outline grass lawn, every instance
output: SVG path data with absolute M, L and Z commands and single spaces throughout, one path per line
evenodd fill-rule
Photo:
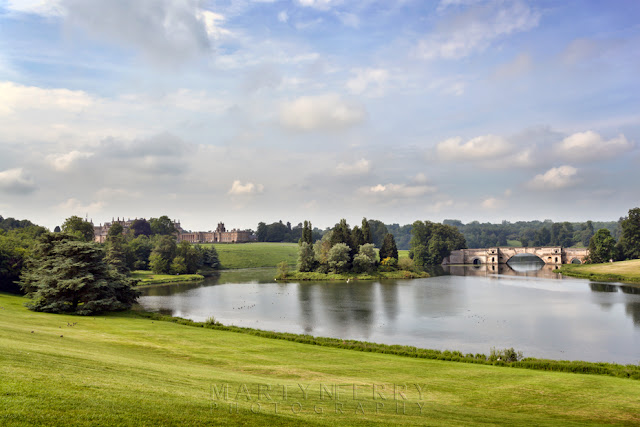
M 204 276 L 196 274 L 173 275 L 157 274 L 147 270 L 136 270 L 131 272 L 131 277 L 140 281 L 139 285 L 147 285 L 165 283 L 183 282 L 188 281 L 200 280 L 204 279 Z
M 570 264 L 562 265 L 559 269 L 560 273 L 570 276 L 603 281 L 618 281 L 634 283 L 640 283 L 640 259 L 638 260 L 630 260 L 611 263 L 595 264 L 580 264 L 582 265 Z
M 639 381 L 595 375 L 559 373 L 420 359 L 321 347 L 224 331 L 190 327 L 179 324 L 142 318 L 130 313 L 91 317 L 81 317 L 30 312 L 23 307 L 24 298 L 0 293 L 0 425 L 229 425 L 367 425 L 371 424 L 468 425 L 555 425 L 640 424 Z
M 213 245 L 218 253 L 222 269 L 258 268 L 261 267 L 276 267 L 279 262 L 286 261 L 290 266 L 295 266 L 297 262 L 298 252 L 298 243 L 261 243 L 227 244 L 203 244 L 203 246 L 208 246 Z

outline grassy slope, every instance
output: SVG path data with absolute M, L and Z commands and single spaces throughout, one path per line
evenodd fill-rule
M 559 271 L 565 275 L 603 281 L 618 281 L 636 283 L 640 283 L 640 260 L 630 260 L 620 262 L 597 264 L 581 264 L 583 265 L 570 264 L 562 265 Z
M 289 265 L 293 266 L 297 264 L 298 250 L 298 245 L 295 243 L 246 243 L 244 244 L 212 244 L 216 249 L 219 255 L 220 262 L 223 269 L 255 268 L 262 267 L 274 267 L 282 261 L 287 261 Z
M 427 360 L 326 348 L 229 332 L 189 327 L 122 314 L 96 317 L 78 317 L 29 312 L 22 306 L 23 298 L 0 293 L 0 425 L 87 425 L 91 424 L 146 425 L 246 424 L 251 425 L 345 424 L 396 423 L 440 425 L 499 424 L 578 425 L 613 423 L 624 424 L 640 423 L 639 384 L 635 381 L 601 376 L 555 373 Z M 211 409 L 211 385 L 229 383 L 232 401 L 239 386 L 245 383 L 252 394 L 252 402 L 239 396 L 239 412 L 230 414 L 227 406 Z M 278 414 L 263 395 L 261 413 L 250 413 L 250 404 L 255 403 L 258 384 L 290 385 L 289 402 L 282 402 L 281 391 L 270 393 L 273 399 L 281 402 Z M 415 389 L 406 393 L 408 399 L 406 415 L 396 414 L 392 399 L 391 384 L 412 384 L 417 382 L 425 385 L 422 399 Z M 345 384 L 339 401 L 344 405 L 344 414 L 335 414 L 334 401 L 319 400 L 319 388 L 321 384 Z M 359 395 L 366 415 L 356 414 L 351 387 L 353 383 L 362 385 Z M 371 401 L 372 383 L 386 386 L 384 393 L 387 400 Z M 309 401 L 303 399 L 297 383 L 309 386 Z M 300 402 L 303 408 L 300 414 L 292 414 L 290 404 Z M 313 403 L 326 408 L 323 415 L 313 413 Z M 385 404 L 377 415 L 374 408 L 377 401 Z M 415 404 L 422 401 L 424 408 L 421 416 Z
M 204 279 L 204 276 L 196 274 L 173 275 L 159 274 L 155 274 L 151 271 L 145 270 L 136 270 L 131 273 L 131 277 L 140 281 L 139 285 L 145 285 L 165 283 L 182 282 L 189 281 L 200 280 Z

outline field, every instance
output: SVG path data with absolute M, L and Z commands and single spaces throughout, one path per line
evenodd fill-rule
M 295 243 L 264 243 L 229 244 L 206 244 L 202 246 L 209 246 L 213 245 L 218 253 L 222 269 L 256 268 L 263 267 L 274 267 L 280 262 L 285 261 L 291 266 L 295 266 L 297 262 L 298 252 L 298 245 Z
M 140 281 L 139 285 L 147 285 L 163 283 L 169 283 L 191 281 L 204 279 L 204 276 L 196 274 L 173 275 L 163 274 L 154 274 L 153 272 L 146 270 L 136 270 L 131 272 L 131 277 Z
M 30 312 L 23 307 L 24 298 L 0 293 L 0 425 L 239 425 L 342 425 L 393 424 L 464 425 L 509 424 L 550 425 L 639 424 L 640 418 L 639 381 L 595 375 L 559 373 L 421 359 L 322 347 L 142 318 L 130 312 L 91 318 Z
M 635 283 L 640 283 L 640 260 L 630 260 L 611 263 L 595 264 L 586 264 L 578 265 L 572 264 L 562 265 L 558 272 L 570 276 L 602 281 L 617 281 Z

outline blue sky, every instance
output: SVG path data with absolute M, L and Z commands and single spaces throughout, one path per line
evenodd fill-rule
M 397 223 L 454 218 L 466 221 L 616 219 L 640 203 L 640 18 L 639 1 L 513 1 L 445 0 L 439 1 L 239 0 L 217 1 L 173 0 L 0 0 L 0 215 L 29 218 L 51 228 L 71 215 L 87 215 L 98 224 L 117 216 L 134 217 L 168 215 L 181 220 L 186 229 L 209 229 L 222 220 L 230 227 L 255 228 L 258 221 L 310 221 L 324 228 L 345 217 L 354 224 L 364 216 Z

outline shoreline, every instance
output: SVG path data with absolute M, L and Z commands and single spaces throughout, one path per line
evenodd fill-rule
M 622 283 L 640 285 L 640 260 L 629 260 L 610 263 L 596 264 L 582 264 L 578 265 L 568 264 L 563 265 L 553 271 L 567 276 L 601 282 L 618 282 Z
M 496 359 L 481 353 L 471 354 L 453 350 L 439 350 L 419 348 L 414 346 L 382 344 L 356 340 L 314 336 L 284 332 L 279 332 L 221 324 L 213 319 L 203 322 L 198 322 L 185 318 L 163 315 L 156 312 L 145 311 L 140 305 L 129 311 L 135 315 L 147 319 L 175 323 L 186 326 L 225 331 L 256 336 L 264 338 L 290 341 L 305 344 L 355 351 L 389 354 L 404 357 L 486 365 L 545 371 L 610 376 L 640 381 L 640 364 L 621 364 L 605 362 L 591 362 L 576 360 L 564 360 L 542 359 L 526 357 L 516 361 L 507 361 Z M 501 352 L 515 349 L 496 349 Z
M 283 278 L 275 278 L 279 281 L 343 281 L 358 280 L 367 281 L 385 279 L 408 279 L 427 278 L 432 277 L 426 272 L 415 272 L 403 270 L 398 271 L 382 272 L 377 272 L 373 274 L 328 273 L 308 272 L 295 272 L 289 273 Z

